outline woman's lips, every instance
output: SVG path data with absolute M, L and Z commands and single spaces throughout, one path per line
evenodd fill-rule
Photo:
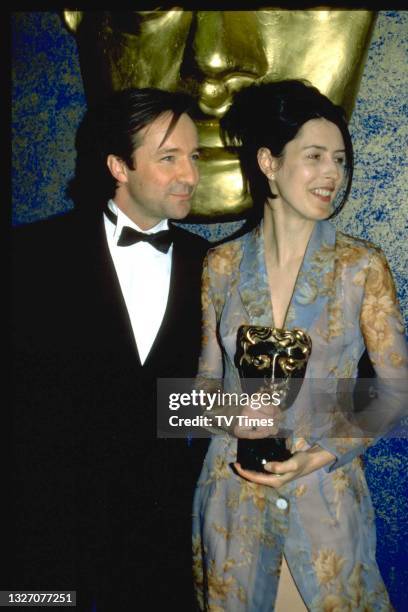
M 311 191 L 312 194 L 323 202 L 326 203 L 330 203 L 333 195 L 334 189 L 330 188 L 317 188 L 312 190 Z

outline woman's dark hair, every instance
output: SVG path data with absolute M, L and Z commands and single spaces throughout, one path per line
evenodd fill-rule
M 187 94 L 150 88 L 134 89 L 121 90 L 113 94 L 102 103 L 89 109 L 86 113 L 78 130 L 76 140 L 77 158 L 75 176 L 68 188 L 68 195 L 78 204 L 85 200 L 84 204 L 88 207 L 92 201 L 104 206 L 115 193 L 116 183 L 107 166 L 106 162 L 108 155 L 112 154 L 123 160 L 129 168 L 133 169 L 133 153 L 141 143 L 140 131 L 168 111 L 172 116 L 163 141 L 169 136 L 181 115 L 189 112 L 193 106 L 193 99 Z
M 353 148 L 344 110 L 333 103 L 315 87 L 302 80 L 282 80 L 280 81 L 254 84 L 237 92 L 229 109 L 220 122 L 223 141 L 226 146 L 233 147 L 238 153 L 245 182 L 245 188 L 250 191 L 254 204 L 251 216 L 252 221 L 258 222 L 262 216 L 264 203 L 267 199 L 276 197 L 271 193 L 268 181 L 258 164 L 257 153 L 260 148 L 267 147 L 275 158 L 282 156 L 285 145 L 295 138 L 304 123 L 312 119 L 323 118 L 335 124 L 342 134 L 345 146 L 345 156 L 347 183 L 340 202 L 329 218 L 336 216 L 343 207 L 350 192 L 353 172 Z

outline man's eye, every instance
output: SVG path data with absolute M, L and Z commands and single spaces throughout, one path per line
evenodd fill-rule
M 200 159 L 200 155 L 197 151 L 197 153 L 192 154 L 191 159 L 194 161 L 198 161 Z
M 174 161 L 175 157 L 172 155 L 168 155 L 163 157 L 162 156 L 161 161 Z

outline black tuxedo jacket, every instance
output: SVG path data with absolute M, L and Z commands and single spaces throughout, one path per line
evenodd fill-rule
M 106 241 L 102 216 L 94 217 L 74 213 L 17 229 L 13 242 L 13 394 L 15 410 L 15 477 L 16 561 L 13 584 L 17 588 L 77 588 L 84 610 L 89 609 L 89 598 L 97 599 L 97 610 L 115 611 L 130 609 L 134 603 L 159 603 L 158 592 L 148 593 L 145 584 L 157 579 L 163 599 L 170 605 L 172 595 L 180 610 L 193 609 L 178 591 L 188 592 L 190 581 L 190 521 L 192 491 L 206 450 L 204 441 L 166 440 L 156 439 L 156 378 L 191 378 L 195 376 L 200 344 L 200 284 L 202 261 L 208 244 L 202 239 L 175 226 L 170 292 L 163 322 L 146 361 L 141 365 L 123 297 Z

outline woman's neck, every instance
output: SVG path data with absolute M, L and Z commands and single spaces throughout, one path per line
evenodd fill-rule
M 284 267 L 289 263 L 299 259 L 303 258 L 305 252 L 316 221 L 302 218 L 298 216 L 286 213 L 282 207 L 265 204 L 264 215 L 264 224 L 263 228 L 264 236 L 265 252 L 273 266 Z

